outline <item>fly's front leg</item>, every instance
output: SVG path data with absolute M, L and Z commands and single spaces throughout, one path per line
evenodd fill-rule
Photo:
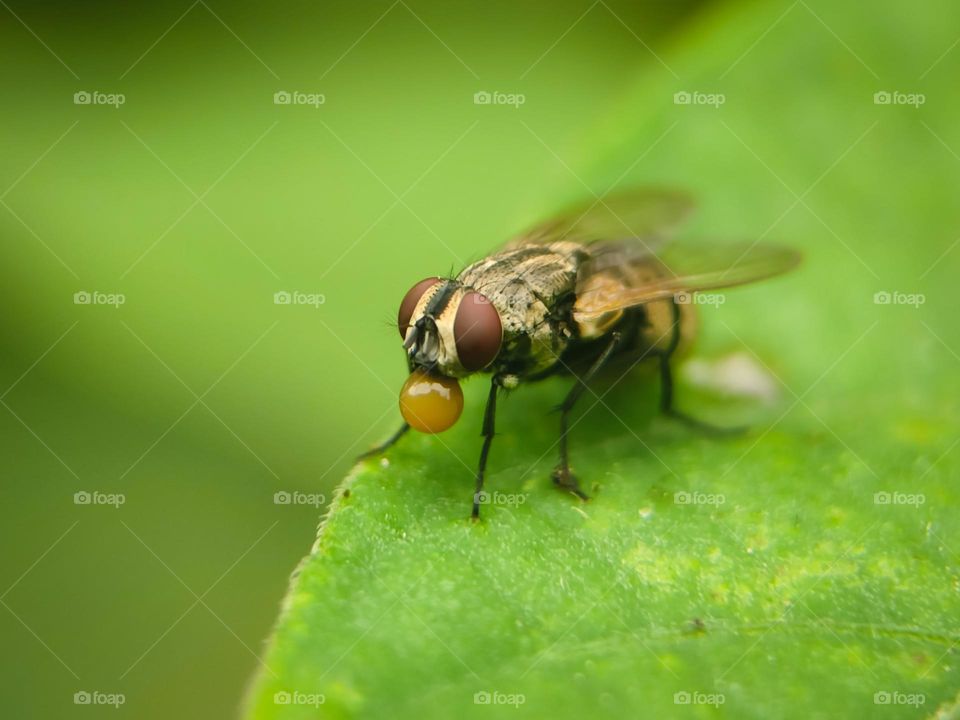
M 552 474 L 553 481 L 559 488 L 568 490 L 584 500 L 589 499 L 580 487 L 577 479 L 570 470 L 568 454 L 568 416 L 577 401 L 587 387 L 587 383 L 600 371 L 617 349 L 622 339 L 622 334 L 618 331 L 611 334 L 610 342 L 583 376 L 579 378 L 559 408 L 561 412 L 561 424 L 559 444 L 560 448 L 560 461 Z
M 381 454 L 387 450 L 406 434 L 410 427 L 408 423 L 404 422 L 400 428 L 384 442 L 377 446 L 357 456 L 356 461 L 358 462 L 373 456 Z
M 497 393 L 500 387 L 500 380 L 499 376 L 494 375 L 491 381 L 491 386 L 486 405 L 482 428 L 483 442 L 477 470 L 471 517 L 475 520 L 479 520 L 480 504 L 483 489 L 485 469 L 490 448 L 495 431 L 495 420 Z

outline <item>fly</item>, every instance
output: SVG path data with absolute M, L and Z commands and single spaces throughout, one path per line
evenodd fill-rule
M 683 192 L 642 188 L 603 198 L 536 226 L 491 255 L 469 266 L 453 278 L 431 277 L 414 284 L 401 302 L 397 320 L 410 375 L 399 396 L 404 423 L 390 439 L 362 457 L 384 452 L 411 428 L 428 433 L 443 432 L 458 420 L 464 403 L 458 380 L 479 372 L 491 377 L 482 430 L 483 441 L 475 481 L 472 516 L 478 519 L 486 465 L 495 429 L 497 393 L 556 374 L 571 375 L 576 379 L 560 407 L 559 461 L 551 476 L 558 487 L 588 499 L 568 463 L 568 416 L 590 381 L 614 360 L 623 359 L 632 364 L 648 359 L 658 364 L 661 385 L 660 408 L 663 413 L 702 429 L 717 429 L 674 408 L 671 361 L 689 345 L 696 331 L 692 293 L 747 284 L 783 273 L 797 265 L 801 255 L 786 247 L 764 243 L 718 244 L 668 243 L 694 206 Z

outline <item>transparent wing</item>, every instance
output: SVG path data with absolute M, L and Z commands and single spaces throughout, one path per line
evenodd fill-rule
M 637 253 L 648 254 L 664 244 L 672 236 L 695 207 L 692 198 L 681 191 L 657 188 L 643 188 L 613 194 L 584 203 L 532 228 L 509 243 L 507 248 L 531 244 L 547 244 L 560 241 L 570 241 L 588 244 L 600 241 L 632 239 Z
M 781 274 L 796 266 L 802 258 L 798 252 L 781 245 L 745 242 L 738 244 L 677 244 L 654 256 L 638 257 L 629 243 L 606 243 L 596 261 L 585 264 L 578 281 L 577 298 L 574 309 L 575 318 L 583 319 L 657 300 L 669 298 L 677 294 L 738 286 Z M 601 277 L 612 275 L 622 278 L 621 282 L 601 281 Z

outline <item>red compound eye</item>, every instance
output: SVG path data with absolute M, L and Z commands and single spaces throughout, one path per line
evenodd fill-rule
M 454 323 L 454 336 L 457 353 L 461 364 L 466 370 L 473 371 L 482 369 L 494 361 L 500 350 L 503 334 L 501 321 L 495 306 L 483 295 L 474 291 L 470 291 L 465 294 L 458 307 Z
M 406 294 L 401 302 L 398 314 L 398 328 L 402 339 L 405 338 L 413 312 L 421 298 L 428 290 L 441 281 L 439 278 L 427 278 L 414 285 Z

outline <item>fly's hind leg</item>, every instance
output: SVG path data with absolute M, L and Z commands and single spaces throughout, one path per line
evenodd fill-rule
M 559 408 L 561 415 L 561 426 L 559 442 L 560 450 L 560 461 L 552 473 L 552 479 L 557 487 L 571 492 L 583 500 L 590 499 L 582 490 L 576 477 L 570 470 L 569 464 L 567 435 L 569 427 L 568 420 L 569 414 L 577 401 L 587 387 L 587 383 L 600 371 L 617 349 L 621 342 L 622 336 L 620 332 L 613 332 L 609 343 L 583 376 L 579 377 Z
M 673 381 L 670 360 L 680 341 L 680 309 L 675 299 L 672 303 L 672 327 L 670 343 L 666 349 L 658 351 L 659 366 L 661 385 L 660 410 L 663 414 L 678 420 L 699 431 L 714 435 L 733 435 L 745 432 L 748 428 L 744 426 L 726 427 L 721 427 L 700 420 L 674 408 Z

